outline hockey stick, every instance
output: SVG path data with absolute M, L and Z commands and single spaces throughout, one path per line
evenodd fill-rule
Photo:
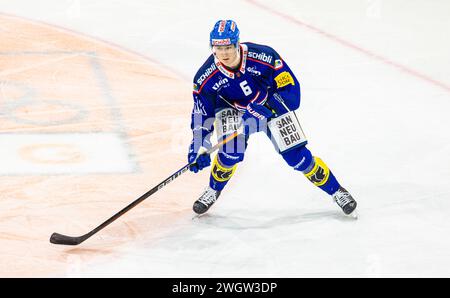
M 50 242 L 54 244 L 67 245 L 78 245 L 86 240 L 113 222 L 137 205 L 156 192 L 161 189 L 187 171 L 191 165 L 195 164 L 196 160 L 194 162 L 187 164 L 160 183 L 154 187 L 137 199 L 117 213 L 97 227 L 88 233 L 82 236 L 74 237 L 64 235 L 57 233 L 53 233 L 50 238 Z M 239 131 L 237 131 L 232 134 L 203 153 L 201 154 L 211 154 L 222 146 L 235 138 L 239 135 Z

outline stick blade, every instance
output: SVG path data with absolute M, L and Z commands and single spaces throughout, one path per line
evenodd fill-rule
M 64 235 L 57 233 L 53 233 L 50 238 L 50 242 L 54 244 L 65 245 L 77 245 L 84 241 L 85 240 L 81 237 L 72 237 Z

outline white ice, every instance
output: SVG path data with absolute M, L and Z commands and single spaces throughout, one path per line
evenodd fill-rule
M 159 237 L 150 241 L 143 239 L 120 248 L 114 261 L 99 259 L 87 266 L 75 265 L 67 276 L 221 277 L 225 276 L 256 277 L 450 277 L 450 121 L 448 117 L 450 109 L 450 1 L 377 0 L 313 1 L 254 1 L 271 8 L 271 12 L 255 5 L 250 1 L 113 1 L 85 0 L 32 2 L 23 0 L 9 1 L 1 0 L 1 11 L 62 26 L 112 42 L 157 60 L 188 82 L 209 54 L 208 36 L 214 21 L 224 18 L 235 19 L 241 31 L 241 40 L 271 45 L 278 51 L 298 76 L 302 87 L 302 101 L 299 113 L 312 152 L 326 161 L 338 179 L 358 200 L 359 220 L 347 219 L 326 194 L 315 188 L 299 173 L 289 169 L 263 134 L 252 137 L 245 160 L 217 203 L 207 215 L 197 220 L 181 218 Z

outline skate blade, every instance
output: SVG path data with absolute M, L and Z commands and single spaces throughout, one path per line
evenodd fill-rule
M 205 213 L 201 214 L 195 214 L 192 218 L 192 220 L 199 220 L 203 215 L 204 217 Z
M 348 214 L 346 214 L 346 217 L 351 218 L 356 220 L 357 218 L 358 220 L 359 215 L 358 217 L 358 213 L 355 209 L 352 213 Z

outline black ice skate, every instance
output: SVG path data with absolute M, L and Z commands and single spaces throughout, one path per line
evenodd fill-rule
M 333 198 L 336 202 L 342 209 L 345 214 L 348 215 L 352 214 L 352 213 L 355 209 L 357 205 L 357 203 L 346 189 L 342 187 L 340 187 L 332 196 Z
M 221 191 L 217 191 L 213 189 L 209 186 L 196 202 L 194 203 L 193 208 L 194 212 L 198 214 L 202 214 L 204 213 L 213 205 L 220 195 Z

